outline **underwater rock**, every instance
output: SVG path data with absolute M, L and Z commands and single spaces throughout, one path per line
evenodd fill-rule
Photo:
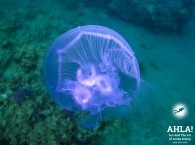
M 96 126 L 103 119 L 108 119 L 119 118 L 128 116 L 130 102 L 139 88 L 140 82 L 140 74 L 138 64 L 134 53 L 128 43 L 116 32 L 106 27 L 93 25 L 84 26 L 78 27 L 67 32 L 56 39 L 56 40 L 48 51 L 44 61 L 44 77 L 47 88 L 55 102 L 62 107 L 76 113 L 78 123 L 85 127 L 92 128 Z
M 124 21 L 129 22 L 136 25 L 144 27 L 153 32 L 174 33 L 179 33 L 179 34 L 183 32 L 184 28 L 188 22 L 193 16 L 193 11 L 195 4 L 194 0 L 138 0 L 121 0 L 123 1 L 115 0 L 108 0 L 110 1 L 103 0 L 95 1 L 91 2 L 88 0 L 85 3 L 86 6 L 91 6 L 100 9 L 106 10 L 109 14 L 115 18 L 118 18 Z
M 117 16 L 122 19 L 126 21 L 128 21 L 137 25 L 140 25 L 147 28 L 152 31 L 157 32 L 172 32 L 179 33 L 184 30 L 183 29 L 184 27 L 192 16 L 192 7 L 189 3 L 188 7 L 182 0 L 176 1 L 154 1 L 142 1 L 144 0 L 138 1 L 134 1 L 136 0 L 128 1 L 127 0 L 123 1 L 117 2 L 113 1 L 108 5 L 108 11 L 113 15 Z

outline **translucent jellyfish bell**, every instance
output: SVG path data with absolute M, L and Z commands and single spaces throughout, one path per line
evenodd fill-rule
M 107 119 L 118 118 L 127 116 L 131 99 L 135 96 L 140 84 L 140 74 L 137 61 L 131 48 L 125 40 L 116 32 L 106 27 L 93 25 L 88 25 L 75 28 L 65 33 L 58 38 L 56 40 L 48 51 L 44 61 L 44 74 L 46 85 L 52 97 L 59 106 L 77 113 L 78 112 L 87 112 L 86 115 L 77 118 L 79 123 L 86 127 L 94 127 L 103 119 Z

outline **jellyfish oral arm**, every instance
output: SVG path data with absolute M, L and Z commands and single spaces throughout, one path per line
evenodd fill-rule
M 73 95 L 75 99 L 79 104 L 83 104 L 87 103 L 92 96 L 91 97 L 91 92 L 86 87 L 78 85 L 73 91 Z
M 120 82 L 116 81 L 116 77 L 113 77 L 113 74 L 109 72 L 110 73 L 101 74 L 99 73 L 97 68 L 94 67 L 96 66 L 91 64 L 87 64 L 82 66 L 85 66 L 83 67 L 78 68 L 76 75 L 76 80 L 64 80 L 64 81 L 57 90 L 58 91 L 65 94 L 66 94 L 68 90 L 72 95 L 72 96 L 76 103 L 81 105 L 83 109 L 86 109 L 87 105 L 88 105 L 95 100 L 99 100 L 113 97 L 114 94 L 115 96 L 115 91 L 117 88 L 119 84 L 118 83 Z M 97 93 L 100 94 L 98 99 L 97 97 Z M 107 102 L 102 101 L 102 104 Z
M 100 91 L 102 93 L 106 93 L 107 91 L 107 93 L 112 91 L 112 88 L 109 76 L 105 75 L 101 75 L 97 73 L 95 68 L 93 67 L 95 66 L 90 66 L 88 70 L 86 71 L 90 71 L 87 74 L 87 76 L 84 76 L 82 70 L 80 69 L 78 69 L 77 73 L 77 77 L 78 83 L 79 83 L 86 87 L 94 87 Z
M 105 94 L 108 93 L 112 92 L 112 88 L 109 78 L 105 76 L 98 76 L 96 80 L 96 84 L 101 93 Z
M 96 73 L 94 67 L 90 67 L 89 69 L 90 69 L 88 73 L 89 74 L 84 75 L 81 69 L 78 69 L 77 72 L 77 78 L 78 82 L 84 85 L 85 86 L 90 86 L 88 87 L 93 86 L 94 86 L 96 82 Z

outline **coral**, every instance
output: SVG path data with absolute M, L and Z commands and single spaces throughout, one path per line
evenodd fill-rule
M 50 98 L 45 89 L 42 81 L 42 59 L 43 61 L 45 51 L 53 39 L 63 31 L 73 27 L 73 25 L 77 25 L 83 23 L 80 21 L 73 21 L 79 16 L 75 14 L 70 18 L 64 16 L 64 13 L 57 13 L 53 12 L 52 15 L 47 12 L 51 12 L 51 9 L 28 9 L 21 4 L 22 10 L 20 9 L 1 9 L 0 34 L 1 32 L 0 38 L 2 43 L 0 43 L 0 119 L 0 144 L 6 145 L 32 145 L 43 144 L 41 145 L 50 144 L 54 145 L 65 144 L 76 144 L 79 142 L 84 142 L 92 136 L 92 132 L 88 132 L 82 133 L 83 129 L 79 128 L 72 120 L 71 116 L 63 117 L 64 111 L 57 107 Z M 79 133 L 81 132 L 78 138 L 74 135 Z M 30 16 L 31 12 L 37 14 Z M 37 5 L 35 1 L 32 5 Z M 50 4 L 50 7 L 55 6 Z M 30 93 L 27 89 L 30 89 Z M 59 17 L 64 19 L 59 19 Z
M 19 88 L 19 89 L 15 91 L 11 97 L 12 98 L 17 102 L 19 102 L 23 101 L 26 97 L 31 95 L 32 93 L 30 89 L 23 88 Z

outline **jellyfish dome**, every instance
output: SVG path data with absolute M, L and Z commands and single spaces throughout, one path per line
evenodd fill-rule
M 62 107 L 78 114 L 78 112 L 85 112 L 83 116 L 77 118 L 78 122 L 85 127 L 94 127 L 103 119 L 110 119 L 123 117 L 127 116 L 132 98 L 134 98 L 140 84 L 140 74 L 138 64 L 134 53 L 128 43 L 116 32 L 106 27 L 93 25 L 88 25 L 75 28 L 58 37 L 48 51 L 44 61 L 44 77 L 47 88 L 55 102 Z

